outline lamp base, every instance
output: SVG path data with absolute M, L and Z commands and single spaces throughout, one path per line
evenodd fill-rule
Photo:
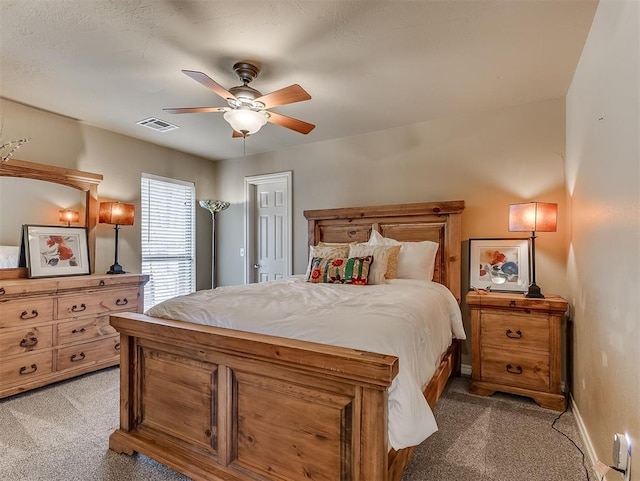
M 123 270 L 122 266 L 117 263 L 115 263 L 115 264 L 111 266 L 109 272 L 108 270 L 107 274 L 123 274 L 127 273 Z
M 526 298 L 545 298 L 545 296 L 541 293 L 541 289 L 535 282 L 530 285 L 526 294 L 525 295 Z

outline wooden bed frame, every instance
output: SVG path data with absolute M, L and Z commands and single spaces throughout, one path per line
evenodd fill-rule
M 121 333 L 121 363 L 120 428 L 110 436 L 109 448 L 119 453 L 140 452 L 196 480 L 255 481 L 399 481 L 413 451 L 412 447 L 397 451 L 389 449 L 387 430 L 387 390 L 398 371 L 398 359 L 393 356 L 177 321 L 151 318 L 140 314 L 119 314 L 111 317 L 111 324 Z M 309 243 L 326 242 L 366 241 L 373 229 L 401 241 L 433 240 L 439 243 L 434 280 L 446 285 L 460 300 L 461 215 L 464 201 L 443 202 L 305 211 L 309 227 Z M 458 374 L 460 365 L 459 342 L 453 343 L 424 392 L 430 405 L 434 407 L 451 373 Z

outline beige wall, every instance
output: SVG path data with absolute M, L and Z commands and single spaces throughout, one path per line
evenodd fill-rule
M 3 122 L 2 140 L 29 137 L 31 141 L 20 148 L 13 157 L 23 160 L 65 167 L 102 174 L 104 178 L 98 189 L 99 200 L 116 200 L 135 204 L 139 210 L 140 180 L 142 172 L 195 182 L 197 199 L 212 197 L 214 192 L 214 164 L 210 161 L 87 125 L 75 120 L 63 117 L 2 99 L 0 105 Z M 18 199 L 25 197 L 35 189 L 26 188 L 16 180 L 2 179 L 0 196 L 1 236 L 6 243 L 5 236 L 12 227 L 4 227 L 5 220 L 13 225 L 27 223 L 58 224 L 57 205 L 49 209 L 43 219 L 41 211 L 35 218 L 33 213 L 18 209 Z M 203 209 L 196 208 L 197 234 L 196 243 L 199 265 L 197 272 L 197 287 L 201 288 L 210 287 L 211 215 Z M 119 263 L 128 271 L 139 272 L 141 267 L 140 246 L 140 224 L 138 219 L 133 227 L 122 227 L 119 238 Z M 106 272 L 113 262 L 114 254 L 114 235 L 112 226 L 99 225 L 97 231 L 96 272 Z M 74 201 L 63 197 L 45 184 L 38 182 L 44 186 L 38 190 L 38 195 L 51 193 L 50 199 L 64 207 L 74 205 Z
M 559 232 L 541 233 L 536 244 L 538 281 L 544 292 L 566 294 L 565 263 L 567 244 L 565 232 L 567 228 L 563 166 L 564 138 L 564 99 L 555 99 L 472 116 L 448 118 L 359 136 L 333 140 L 266 154 L 216 162 L 216 191 L 219 197 L 232 202 L 231 208 L 219 215 L 216 228 L 217 235 L 219 284 L 242 284 L 244 270 L 239 251 L 243 244 L 244 176 L 291 170 L 293 175 L 294 273 L 304 273 L 307 259 L 307 225 L 302 212 L 307 209 L 443 200 L 465 200 L 467 206 L 463 216 L 463 237 L 521 237 L 515 233 L 508 233 L 508 204 L 531 199 L 559 203 Z M 468 274 L 466 265 L 463 274 L 464 288 Z
M 572 222 L 568 267 L 569 299 L 573 307 L 575 323 L 573 395 L 598 458 L 610 465 L 613 432 L 627 433 L 631 437 L 636 459 L 640 451 L 640 124 L 640 3 L 636 0 L 601 0 L 588 38 L 567 97 L 567 147 L 566 176 Z M 639 462 L 635 461 L 636 477 L 640 476 Z M 623 479 L 615 472 L 606 479 Z

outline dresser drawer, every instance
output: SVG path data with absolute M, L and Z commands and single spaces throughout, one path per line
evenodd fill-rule
M 120 336 L 115 336 L 107 338 L 57 349 L 57 370 L 60 371 L 90 364 L 95 364 L 104 361 L 118 359 L 120 350 Z
M 138 288 L 134 288 L 103 291 L 91 291 L 81 294 L 66 296 L 61 296 L 58 300 L 58 319 L 64 319 L 74 317 L 83 317 L 95 315 L 105 314 L 115 310 L 138 312 Z
M 44 351 L 36 352 L 13 358 L 3 359 L 0 363 L 0 385 L 10 384 L 20 382 L 27 382 L 31 379 L 52 373 L 52 350 L 46 350 Z
M 488 381 L 515 386 L 540 390 L 549 390 L 550 382 L 549 356 L 542 354 L 523 351 L 504 350 L 482 347 L 481 376 L 483 381 Z
M 53 317 L 54 307 L 54 301 L 50 298 L 33 298 L 31 299 L 20 299 L 0 301 L 0 328 L 17 327 L 31 324 L 35 322 L 44 322 L 51 321 Z
M 52 347 L 52 340 L 53 326 L 49 325 L 43 326 L 26 326 L 18 328 L 8 329 L 0 329 L 0 357 L 40 350 Z
M 71 321 L 61 322 L 57 325 L 57 337 L 58 345 L 63 345 L 83 341 L 88 341 L 105 336 L 110 336 L 118 333 L 109 323 L 109 315 L 102 315 L 100 316 Z
M 519 312 L 497 311 L 483 311 L 481 318 L 481 327 L 482 345 L 510 349 L 525 349 L 539 351 L 548 355 L 550 347 L 550 333 L 548 316 L 539 314 L 530 314 L 524 317 Z

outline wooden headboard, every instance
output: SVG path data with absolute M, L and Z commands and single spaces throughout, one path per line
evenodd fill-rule
M 380 232 L 383 236 L 406 242 L 412 242 L 429 240 L 440 244 L 436 257 L 434 276 L 433 280 L 447 286 L 459 302 L 461 297 L 461 215 L 465 205 L 464 201 L 436 202 L 343 208 L 304 211 L 304 215 L 308 222 L 308 237 L 309 245 L 315 245 L 319 242 L 367 242 L 373 229 Z

